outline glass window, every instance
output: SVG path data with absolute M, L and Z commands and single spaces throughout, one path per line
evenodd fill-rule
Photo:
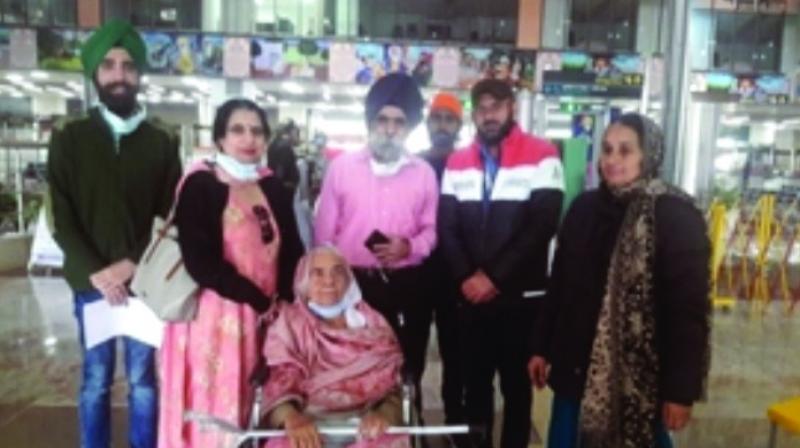
M 389 38 L 429 40 L 460 40 L 486 42 L 507 42 L 512 43 L 516 41 L 519 0 L 453 0 L 432 2 L 428 0 L 253 0 L 256 32 L 277 36 L 332 36 Z
M 274 15 L 277 32 L 281 35 L 303 35 L 303 10 L 301 1 L 293 0 L 274 0 Z
M 201 28 L 201 2 L 194 0 L 105 0 L 104 9 L 106 19 L 115 17 L 130 20 L 135 26 L 176 29 L 186 29 L 195 30 Z
M 51 25 L 74 26 L 77 22 L 77 0 L 0 0 L 0 22 L 10 24 Z
M 325 33 L 329 32 L 333 35 L 342 36 L 355 36 L 358 34 L 359 12 L 359 0 L 326 0 L 325 13 L 325 17 L 331 25 L 327 27 Z
M 337 35 L 337 31 L 339 30 L 346 35 L 348 14 L 347 13 L 350 1 L 338 2 L 335 0 L 324 0 L 323 15 L 321 23 L 322 35 L 325 36 L 330 36 Z M 344 18 L 343 23 L 339 27 L 339 21 L 337 17 L 337 12 Z M 337 3 L 342 3 L 339 5 L 337 9 Z
M 312 36 L 333 35 L 336 30 L 336 9 L 339 3 L 349 3 L 324 0 L 254 0 L 254 6 L 256 21 L 255 27 L 257 32 L 280 36 Z
M 27 4 L 25 0 L 0 0 L 0 17 L 3 23 L 15 24 L 20 23 L 25 23 L 26 19 Z
M 730 70 L 737 72 L 780 71 L 781 51 L 785 16 L 779 15 L 773 15 L 731 12 L 716 12 L 715 46 L 713 61 L 714 68 Z
M 634 51 L 636 47 L 636 30 L 638 10 L 638 0 L 573 0 L 572 5 L 568 47 L 593 51 Z
M 397 0 L 393 1 L 375 0 L 358 0 L 358 35 L 366 37 L 432 40 L 454 40 L 493 43 L 503 42 L 512 43 L 516 42 L 517 32 L 517 16 L 519 9 L 519 0 L 454 0 L 438 2 L 432 2 L 424 0 Z
M 74 26 L 77 21 L 77 2 L 70 0 L 29 0 L 28 5 L 27 16 L 29 24 L 36 25 L 55 25 Z
M 51 22 L 56 25 L 73 26 L 77 24 L 77 0 L 49 0 L 51 7 L 53 21 Z

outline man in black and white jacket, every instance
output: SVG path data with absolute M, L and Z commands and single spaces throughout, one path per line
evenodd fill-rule
M 473 117 L 478 136 L 470 146 L 450 155 L 443 175 L 438 224 L 441 248 L 467 302 L 462 308 L 463 339 L 465 355 L 467 421 L 472 425 L 482 426 L 485 430 L 476 442 L 479 447 L 491 447 L 494 405 L 493 382 L 495 371 L 499 371 L 504 401 L 504 419 L 501 440 L 502 448 L 527 447 L 531 422 L 532 390 L 526 367 L 530 352 L 529 341 L 539 297 L 543 296 L 546 284 L 549 244 L 556 231 L 563 198 L 563 170 L 556 148 L 546 141 L 524 133 L 514 121 L 514 97 L 510 86 L 501 80 L 482 80 L 472 90 Z

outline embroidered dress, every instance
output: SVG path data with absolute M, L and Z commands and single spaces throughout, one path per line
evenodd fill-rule
M 203 289 L 199 295 L 198 313 L 194 321 L 187 323 L 172 323 L 167 326 L 160 356 L 161 384 L 159 430 L 159 448 L 211 447 L 230 446 L 229 436 L 217 432 L 201 431 L 197 425 L 183 422 L 183 413 L 188 410 L 209 414 L 243 427 L 251 402 L 247 380 L 257 361 L 257 314 L 249 305 L 225 299 L 210 289 Z M 278 229 L 270 206 L 256 182 L 231 184 L 227 204 L 222 217 L 224 258 L 262 290 L 266 296 L 272 296 L 276 291 L 277 259 L 281 241 L 279 232 L 275 232 L 274 238 L 268 243 L 263 242 L 259 218 L 253 212 L 254 206 L 260 205 L 268 210 L 272 228 Z

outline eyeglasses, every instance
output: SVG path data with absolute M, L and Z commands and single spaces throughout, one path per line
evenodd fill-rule
M 275 234 L 270 218 L 270 213 L 263 205 L 254 205 L 252 211 L 258 220 L 261 232 L 261 236 L 263 243 L 268 244 L 274 240 Z

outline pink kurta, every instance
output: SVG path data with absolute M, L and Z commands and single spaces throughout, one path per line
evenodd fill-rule
M 227 439 L 222 433 L 201 431 L 197 426 L 183 421 L 183 412 L 190 410 L 206 413 L 243 427 L 251 402 L 247 378 L 257 362 L 259 349 L 256 339 L 257 315 L 249 305 L 226 300 L 210 289 L 203 289 L 199 296 L 199 305 L 196 319 L 189 323 L 172 323 L 167 326 L 160 356 L 161 387 L 158 446 L 164 448 L 215 448 L 224 445 Z M 279 232 L 275 232 L 275 239 L 268 245 L 263 244 L 259 223 L 252 211 L 253 206 L 259 204 L 269 208 L 273 229 L 278 229 L 266 199 L 256 183 L 231 185 L 228 203 L 223 214 L 223 236 L 224 258 L 268 296 L 272 296 L 276 289 L 276 266 L 280 240 Z
M 329 326 L 313 316 L 301 299 L 296 299 L 292 305 L 282 305 L 278 318 L 269 328 L 264 349 L 270 369 L 270 376 L 264 390 L 264 405 L 267 412 L 287 400 L 295 401 L 306 413 L 324 418 L 328 414 L 349 414 L 358 417 L 398 386 L 402 354 L 393 331 L 383 317 L 361 300 L 356 307 L 367 318 L 364 328 L 348 329 L 337 329 Z M 377 440 L 362 440 L 349 443 L 347 448 L 408 448 L 408 437 L 385 435 Z M 290 444 L 287 438 L 270 439 L 267 448 L 289 448 Z
M 394 175 L 378 176 L 373 173 L 370 163 L 371 155 L 367 149 L 354 153 L 344 154 L 331 163 L 322 186 L 315 219 L 315 245 L 331 244 L 338 248 L 352 267 L 379 267 L 378 259 L 366 247 L 364 243 L 373 231 L 378 230 L 387 235 L 407 238 L 410 245 L 410 253 L 408 257 L 389 266 L 395 268 L 420 265 L 436 245 L 436 218 L 439 194 L 438 184 L 433 169 L 421 158 L 414 156 Z

